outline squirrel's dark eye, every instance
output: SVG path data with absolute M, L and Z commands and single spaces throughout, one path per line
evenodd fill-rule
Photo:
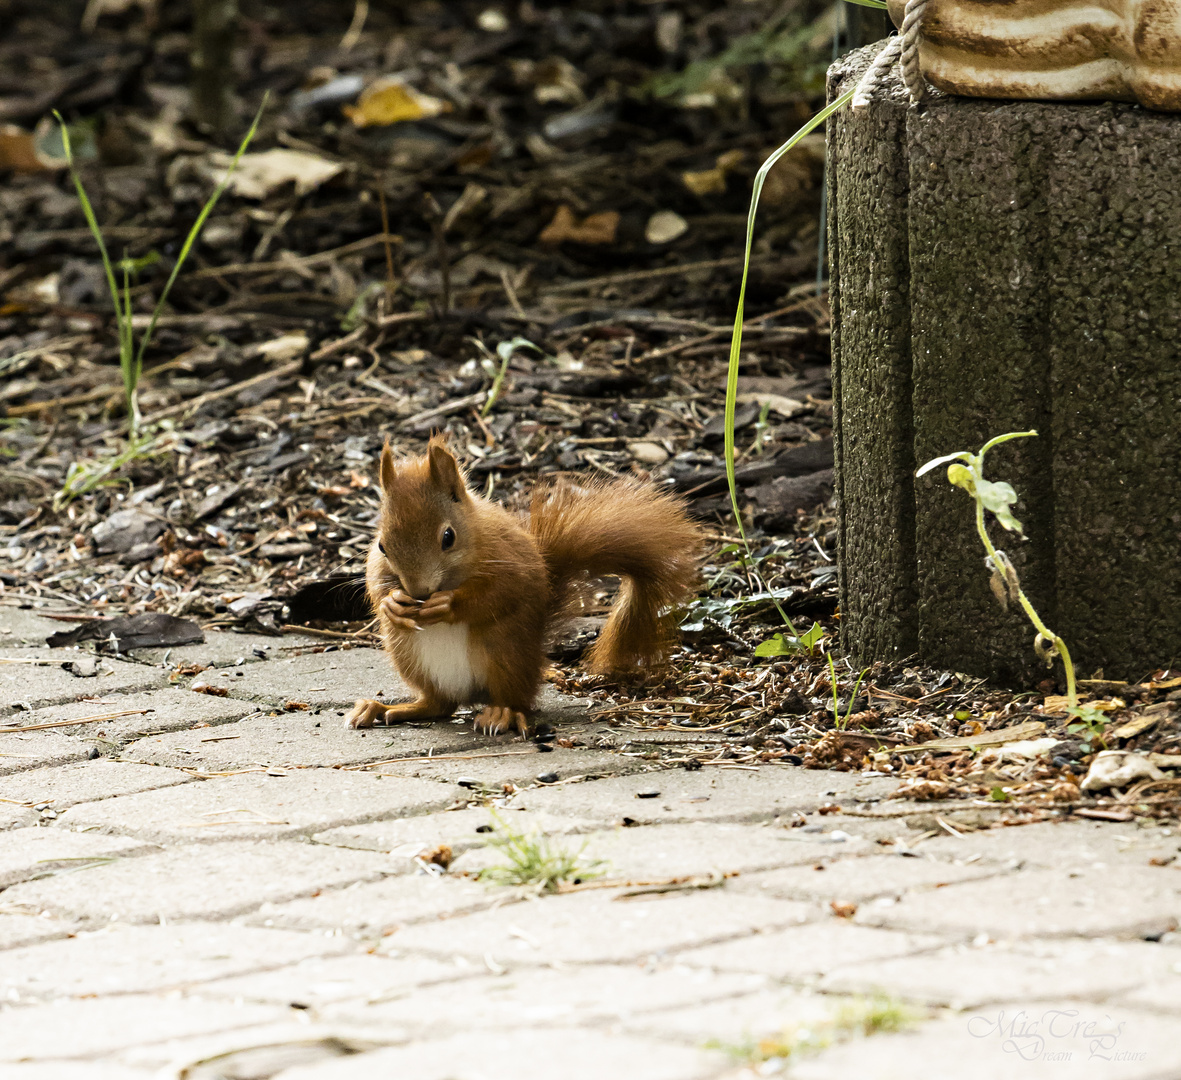
M 386 553 L 384 546 L 379 540 L 377 545 L 381 554 L 384 556 Z
M 457 503 L 460 501 L 457 492 L 453 491 L 452 494 L 452 499 L 453 503 Z
M 442 535 L 442 550 L 446 551 L 454 545 L 456 538 L 456 534 L 449 525 L 444 531 Z

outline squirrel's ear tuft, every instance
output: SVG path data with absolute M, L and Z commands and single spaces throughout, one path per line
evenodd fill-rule
M 387 438 L 380 457 L 379 478 L 382 489 L 388 491 L 394 484 L 396 477 L 396 469 L 390 445 Z
M 456 499 L 466 487 L 456 459 L 441 438 L 434 437 L 427 448 L 431 481 L 437 486 L 446 490 Z

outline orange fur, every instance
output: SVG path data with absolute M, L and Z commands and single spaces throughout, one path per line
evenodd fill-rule
M 528 526 L 503 508 L 468 491 L 459 466 L 441 438 L 434 437 L 426 455 L 396 464 L 387 443 L 380 462 L 382 504 L 378 531 L 369 552 L 366 577 L 368 595 L 379 620 L 386 651 L 406 682 L 419 693 L 417 701 L 389 706 L 373 701 L 359 700 L 349 720 L 353 727 L 451 713 L 457 705 L 479 700 L 490 703 L 476 722 L 483 731 L 525 730 L 545 664 L 543 643 L 547 627 L 566 609 L 580 578 L 616 574 L 623 579 L 620 596 L 587 663 L 592 672 L 626 669 L 660 660 L 669 640 L 668 608 L 688 598 L 696 578 L 699 537 L 678 499 L 635 481 L 561 483 L 534 494 Z

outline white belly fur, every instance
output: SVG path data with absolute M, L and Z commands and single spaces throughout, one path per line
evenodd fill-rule
M 485 666 L 473 657 L 469 642 L 469 627 L 467 623 L 438 624 L 426 627 L 411 636 L 410 643 L 415 659 L 423 672 L 446 698 L 462 703 L 470 701 L 477 691 L 485 687 L 487 678 Z

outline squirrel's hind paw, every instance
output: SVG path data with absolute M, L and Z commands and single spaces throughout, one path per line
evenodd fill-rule
M 384 723 L 389 706 L 381 702 L 365 699 L 358 699 L 347 719 L 346 723 L 349 728 L 370 728 L 376 723 Z
M 529 721 L 524 713 L 504 706 L 488 706 L 475 718 L 475 731 L 485 734 L 494 735 L 515 731 L 527 738 L 530 733 Z

